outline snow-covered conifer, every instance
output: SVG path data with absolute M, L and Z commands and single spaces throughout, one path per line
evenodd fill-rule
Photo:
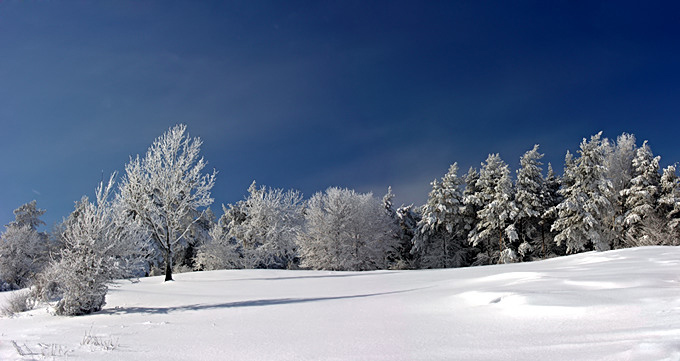
M 387 267 L 387 262 L 397 245 L 397 241 L 393 236 L 396 232 L 395 225 L 386 213 L 382 203 L 370 193 L 360 195 L 351 190 L 332 187 L 323 192 L 316 193 L 307 203 L 304 226 L 297 239 L 303 266 L 315 269 L 346 270 L 365 270 L 382 269 Z
M 173 254 L 177 248 L 187 241 L 186 236 L 192 225 L 199 217 L 187 218 L 199 208 L 209 206 L 213 200 L 210 196 L 210 191 L 214 184 L 216 173 L 202 175 L 202 171 L 206 164 L 203 158 L 199 158 L 201 142 L 200 138 L 190 138 L 186 132 L 186 125 L 178 125 L 171 128 L 160 137 L 155 140 L 148 150 L 144 158 L 135 157 L 125 167 L 126 175 L 120 187 L 120 199 L 127 212 L 144 225 L 153 240 L 159 255 L 165 263 L 165 280 L 172 280 Z
M 458 168 L 457 163 L 453 163 L 440 182 L 432 181 L 432 188 L 427 201 L 422 210 L 422 218 L 418 224 L 415 236 L 413 241 L 414 251 L 420 253 L 421 267 L 428 268 L 462 267 L 468 264 L 465 240 L 466 235 L 463 223 L 463 197 L 462 188 L 463 180 L 457 176 Z
M 662 234 L 667 238 L 663 244 L 672 245 L 676 245 L 680 244 L 680 179 L 677 174 L 675 165 L 670 165 L 664 169 L 660 181 L 660 194 L 658 202 L 658 208 L 657 213 L 664 221 Z
M 609 230 L 603 220 L 608 217 L 612 217 L 613 211 L 610 199 L 613 188 L 610 181 L 606 177 L 606 168 L 604 160 L 605 148 L 601 142 L 601 132 L 591 137 L 590 141 L 583 139 L 579 151 L 580 157 L 575 160 L 573 164 L 566 163 L 565 168 L 565 183 L 560 190 L 560 194 L 563 198 L 562 202 L 557 206 L 557 219 L 551 229 L 557 232 L 555 239 L 558 245 L 566 244 L 568 253 L 575 253 L 593 247 L 598 251 L 609 250 Z M 567 162 L 571 160 L 568 153 Z
M 16 227 L 20 228 L 26 226 L 27 226 L 34 230 L 37 230 L 38 226 L 46 224 L 39 218 L 47 211 L 37 208 L 36 200 L 31 201 L 31 202 L 24 204 L 18 208 L 13 211 L 15 217 L 15 221 L 11 222 L 7 227 Z
M 481 169 L 479 178 L 475 185 L 480 189 L 469 202 L 479 205 L 481 209 L 477 212 L 478 222 L 470 237 L 472 244 L 481 247 L 488 258 L 487 262 L 492 262 L 496 259 L 500 261 L 500 252 L 510 247 L 512 242 L 516 241 L 518 237 L 513 223 L 519 212 L 513 201 L 513 187 L 508 166 L 502 160 L 498 154 L 490 154 Z M 505 257 L 504 260 L 508 260 L 512 257 Z
M 640 240 L 645 236 L 642 229 L 644 221 L 650 217 L 654 217 L 657 206 L 657 202 L 659 195 L 660 176 L 659 171 L 660 156 L 654 157 L 646 141 L 637 149 L 635 156 L 632 161 L 633 167 L 633 177 L 629 182 L 629 186 L 620 191 L 620 195 L 626 210 L 624 215 L 623 226 L 625 234 L 624 238 L 628 244 L 634 246 L 640 243 Z M 642 239 L 643 244 L 649 244 Z
M 46 259 L 46 245 L 38 233 L 28 225 L 20 226 L 8 226 L 6 230 L 1 236 L 0 241 L 0 290 L 17 289 L 28 286 L 33 276 L 39 272 L 44 266 Z
M 48 234 L 42 232 L 38 232 L 36 228 L 45 223 L 39 218 L 46 212 L 37 208 L 35 199 L 33 201 L 22 205 L 14 210 L 15 220 L 6 225 L 6 230 L 0 237 L 0 290 L 23 288 L 30 284 L 34 276 L 42 270 L 48 262 L 49 246 Z
M 464 177 L 465 183 L 463 194 L 463 205 L 464 205 L 462 213 L 463 217 L 463 227 L 469 244 L 472 244 L 471 237 L 473 231 L 476 227 L 478 221 L 477 214 L 481 207 L 480 198 L 476 196 L 481 190 L 476 186 L 479 179 L 479 172 L 471 166 Z
M 555 221 L 557 217 L 557 206 L 561 201 L 561 197 L 559 194 L 559 190 L 561 186 L 561 180 L 554 171 L 551 164 L 549 162 L 546 176 L 544 180 L 544 189 L 545 211 L 541 216 L 540 227 L 541 234 L 540 239 L 540 254 L 543 259 L 551 252 L 562 253 L 552 247 L 554 238 L 554 234 L 551 230 L 551 226 Z
M 537 244 L 541 237 L 541 217 L 549 206 L 546 197 L 546 186 L 544 183 L 540 159 L 544 156 L 538 150 L 539 145 L 535 145 L 532 150 L 528 151 L 521 157 L 520 162 L 521 167 L 517 172 L 517 176 L 515 190 L 515 205 L 517 206 L 518 212 L 515 223 L 521 244 L 518 251 L 526 260 L 530 260 L 530 254 Z
M 412 205 L 398 207 L 396 211 L 397 224 L 399 227 L 398 242 L 395 255 L 397 264 L 396 267 L 402 269 L 411 269 L 417 267 L 417 259 L 412 252 L 413 244 L 413 239 L 416 233 L 418 224 L 422 218 L 420 212 Z

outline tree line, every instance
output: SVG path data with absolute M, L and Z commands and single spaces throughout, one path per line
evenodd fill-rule
M 0 242 L 0 286 L 3 290 L 30 287 L 32 299 L 50 303 L 57 314 L 72 315 L 92 313 L 103 308 L 108 284 L 112 279 L 164 274 L 168 282 L 174 272 L 242 268 L 353 270 L 444 268 L 530 261 L 591 250 L 599 251 L 644 245 L 676 245 L 680 243 L 680 185 L 674 164 L 661 170 L 658 156 L 654 156 L 646 140 L 638 147 L 634 136 L 623 133 L 615 141 L 603 138 L 601 132 L 581 142 L 577 155 L 567 152 L 562 176 L 557 175 L 549 163 L 544 171 L 538 144 L 524 154 L 514 177 L 500 155 L 491 153 L 479 169 L 472 167 L 462 177 L 455 162 L 441 179 L 434 180 L 425 205 L 394 207 L 391 188 L 382 199 L 348 189 L 332 187 L 305 200 L 298 191 L 259 186 L 253 181 L 244 200 L 223 207 L 219 219 L 209 207 L 213 201 L 210 193 L 218 172 L 205 172 L 206 163 L 200 156 L 201 139 L 189 137 L 184 125 L 174 126 L 153 142 L 144 157 L 131 158 L 117 187 L 114 174 L 96 188 L 94 201 L 84 197 L 75 206 L 74 211 L 49 233 L 37 231 L 45 211 L 38 209 L 35 200 L 14 210 L 15 221 L 7 225 Z

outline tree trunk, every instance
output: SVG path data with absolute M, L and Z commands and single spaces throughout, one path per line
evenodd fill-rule
M 169 246 L 166 248 L 165 257 L 165 281 L 173 281 L 172 274 L 172 255 Z

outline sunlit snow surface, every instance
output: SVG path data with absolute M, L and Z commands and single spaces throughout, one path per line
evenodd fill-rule
M 243 270 L 177 274 L 175 282 L 163 283 L 160 277 L 143 279 L 137 283 L 122 281 L 108 293 L 106 309 L 94 315 L 68 318 L 49 315 L 44 308 L 0 320 L 0 360 L 28 360 L 18 354 L 11 341 L 36 351 L 47 346 L 58 347 L 72 360 L 680 360 L 680 247 L 646 247 L 599 253 L 588 253 L 533 263 L 443 270 L 358 272 Z M 116 341 L 118 346 L 111 350 L 80 344 L 87 331 L 101 339 Z M 67 359 L 58 355 L 47 359 Z

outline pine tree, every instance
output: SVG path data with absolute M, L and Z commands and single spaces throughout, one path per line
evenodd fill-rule
M 477 185 L 479 178 L 479 172 L 471 166 L 464 177 L 465 183 L 463 194 L 463 208 L 462 212 L 463 220 L 463 230 L 468 244 L 471 245 L 473 244 L 471 237 L 478 223 L 477 213 L 481 208 L 481 200 L 477 195 L 480 191 Z M 473 246 L 470 250 L 471 256 L 475 256 L 479 254 L 479 248 Z
M 603 220 L 612 216 L 613 211 L 610 199 L 613 188 L 610 181 L 606 177 L 606 167 L 604 162 L 605 150 L 602 143 L 601 132 L 591 137 L 590 141 L 583 139 L 579 152 L 580 156 L 573 164 L 569 164 L 571 160 L 568 153 L 565 168 L 565 183 L 559 192 L 563 199 L 557 207 L 557 219 L 551 229 L 557 232 L 555 239 L 557 245 L 566 244 L 568 253 L 576 253 L 593 247 L 599 251 L 608 250 L 610 232 Z
M 520 160 L 521 167 L 517 172 L 517 176 L 515 190 L 515 204 L 518 209 L 518 213 L 515 222 L 516 227 L 521 243 L 518 249 L 521 256 L 526 260 L 530 260 L 530 255 L 536 246 L 537 241 L 542 235 L 540 222 L 547 206 L 546 191 L 541 166 L 540 160 L 543 156 L 538 150 L 539 145 L 535 145 L 532 150 L 525 153 Z
M 398 239 L 398 243 L 396 251 L 396 267 L 400 269 L 413 269 L 417 267 L 417 259 L 414 254 L 416 250 L 413 250 L 413 240 L 417 232 L 417 226 L 422 218 L 420 212 L 411 203 L 411 205 L 399 207 L 396 211 L 397 224 L 399 228 Z
M 433 188 L 423 209 L 422 218 L 418 225 L 414 241 L 414 250 L 420 254 L 421 266 L 427 268 L 437 268 L 460 267 L 468 264 L 463 221 L 463 201 L 462 186 L 463 180 L 457 176 L 458 168 L 457 163 L 453 163 L 440 182 L 432 181 Z
M 479 191 L 474 195 L 475 199 L 472 203 L 482 206 L 477 214 L 479 221 L 470 236 L 473 246 L 480 246 L 486 251 L 489 263 L 495 259 L 501 262 L 515 259 L 514 251 L 511 247 L 511 243 L 517 240 L 518 238 L 513 222 L 517 216 L 518 212 L 513 200 L 514 194 L 508 166 L 503 162 L 498 154 L 490 154 L 486 161 L 482 166 L 477 184 Z
M 26 226 L 30 227 L 34 231 L 38 229 L 39 226 L 46 224 L 40 218 L 47 211 L 37 208 L 36 200 L 31 201 L 31 202 L 24 204 L 13 211 L 15 217 L 15 221 L 11 222 L 7 227 L 16 227 L 20 228 Z
M 546 176 L 544 180 L 544 188 L 545 210 L 541 217 L 540 223 L 541 239 L 541 257 L 546 258 L 549 253 L 562 254 L 561 250 L 552 248 L 555 234 L 551 230 L 552 224 L 557 220 L 557 206 L 562 200 L 558 190 L 561 188 L 561 180 L 554 171 L 551 164 L 549 162 Z
M 678 178 L 675 165 L 670 165 L 664 169 L 660 181 L 660 194 L 658 202 L 657 214 L 663 220 L 662 227 L 662 235 L 666 238 L 662 244 L 675 245 L 680 245 L 680 178 Z
M 40 218 L 46 211 L 37 208 L 35 199 L 33 201 L 22 205 L 14 210 L 15 220 L 6 225 L 6 230 L 0 237 L 0 291 L 25 287 L 29 285 L 36 274 L 37 274 L 48 264 L 50 247 L 47 233 L 38 232 L 37 228 L 44 223 Z
M 654 157 L 646 140 L 641 147 L 637 149 L 634 159 L 632 160 L 633 168 L 633 177 L 629 182 L 628 187 L 621 190 L 620 195 L 626 210 L 623 222 L 624 237 L 628 245 L 637 245 L 644 236 L 643 228 L 644 222 L 651 217 L 655 216 L 659 194 L 660 177 L 659 170 L 659 165 L 660 157 Z M 649 243 L 642 240 L 643 245 Z

